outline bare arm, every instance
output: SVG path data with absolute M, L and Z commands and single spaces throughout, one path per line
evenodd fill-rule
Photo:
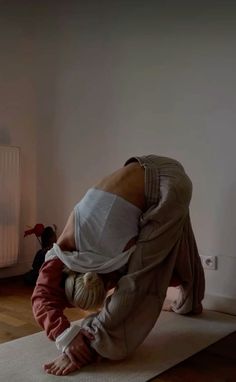
M 63 251 L 72 251 L 76 250 L 75 240 L 74 227 L 74 211 L 72 211 L 68 219 L 64 229 L 61 234 L 58 238 L 57 243 Z

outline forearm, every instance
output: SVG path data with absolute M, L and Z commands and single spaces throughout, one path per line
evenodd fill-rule
M 70 323 L 62 311 L 69 305 L 66 298 L 63 286 L 61 285 L 62 281 L 62 272 L 64 266 L 59 259 L 54 260 L 45 262 L 41 270 L 34 290 L 32 296 L 32 308 L 35 319 L 38 323 L 45 331 L 47 335 L 51 340 L 55 340 L 64 330 L 70 327 Z
M 66 307 L 70 306 L 66 298 L 63 285 L 62 284 L 62 275 L 64 264 L 58 259 L 54 259 L 46 262 L 41 269 L 32 297 L 32 307 L 34 316 L 39 325 L 44 329 L 49 339 L 55 341 L 56 346 L 62 353 L 66 352 L 70 355 L 71 348 L 70 346 L 79 335 L 80 343 L 82 343 L 84 350 L 88 355 L 90 351 L 89 338 L 90 340 L 94 337 L 90 337 L 88 332 L 81 330 L 81 326 L 79 324 L 75 325 L 71 325 L 69 321 L 63 312 Z M 81 366 L 85 362 L 82 354 L 82 360 L 80 360 Z M 94 357 L 94 350 L 91 349 L 91 353 Z

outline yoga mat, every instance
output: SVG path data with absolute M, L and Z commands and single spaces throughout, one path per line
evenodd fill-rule
M 50 381 L 73 382 L 145 382 L 222 338 L 236 330 L 236 316 L 231 316 L 226 314 L 209 311 L 204 311 L 202 315 L 198 316 L 184 316 L 178 315 L 172 312 L 162 312 L 155 326 L 143 344 L 138 348 L 134 354 L 124 361 L 112 361 L 104 360 L 97 364 L 87 366 L 76 372 L 67 376 L 55 376 L 46 374 L 42 368 L 42 364 L 54 359 L 59 354 L 54 343 L 48 340 L 43 332 L 5 343 L 0 345 L 0 381 L 19 382 L 52 382 Z

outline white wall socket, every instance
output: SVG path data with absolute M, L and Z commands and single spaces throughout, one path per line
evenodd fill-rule
M 206 256 L 200 255 L 201 261 L 204 269 L 209 270 L 216 270 L 217 268 L 217 257 L 215 256 Z

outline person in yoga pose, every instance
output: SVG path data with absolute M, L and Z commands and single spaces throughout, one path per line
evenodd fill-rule
M 198 314 L 202 312 L 202 300 L 204 296 L 205 283 L 204 274 L 189 217 L 189 208 L 192 192 L 192 184 L 182 165 L 174 159 L 151 155 L 130 158 L 123 167 L 103 179 L 89 190 L 73 210 L 61 235 L 46 256 L 45 262 L 41 269 L 32 297 L 32 308 L 36 320 L 62 353 L 58 358 L 44 366 L 46 372 L 57 375 L 65 375 L 102 357 L 114 360 L 124 359 L 142 343 L 153 327 L 161 311 L 168 287 L 172 285 L 179 285 L 179 296 L 169 308 L 179 314 Z M 65 307 L 77 306 L 85 310 L 89 310 L 90 314 L 78 325 L 71 324 L 63 313 Z

